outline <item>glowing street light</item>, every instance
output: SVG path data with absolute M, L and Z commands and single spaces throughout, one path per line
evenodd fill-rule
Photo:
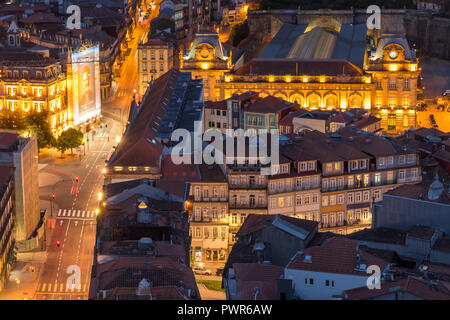
M 100 211 L 97 207 L 95 210 L 96 216 L 98 216 Z
M 107 172 L 106 168 L 103 168 L 102 171 L 103 174 L 106 174 Z
M 99 201 L 102 200 L 103 194 L 104 193 L 100 192 L 98 194 L 98 199 Z
M 121 137 L 119 136 L 116 137 L 116 142 L 119 143 L 120 143 L 121 139 Z

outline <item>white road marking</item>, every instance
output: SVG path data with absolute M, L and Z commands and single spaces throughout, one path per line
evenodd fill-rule
M 48 292 L 50 292 L 52 287 L 52 285 L 53 284 L 49 283 L 48 288 Z
M 47 283 L 43 283 L 41 290 L 43 292 L 45 292 L 46 287 Z
M 58 216 L 60 216 L 62 211 L 62 209 L 59 209 L 57 217 Z
M 64 217 L 66 214 L 66 209 L 64 209 L 63 214 Z
M 81 217 L 80 216 L 81 211 L 79 210 L 78 209 L 77 216 L 77 217 Z
M 85 215 L 85 211 L 83 209 L 81 217 L 83 217 L 83 219 Z

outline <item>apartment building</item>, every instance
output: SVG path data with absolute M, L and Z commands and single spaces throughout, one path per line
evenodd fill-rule
M 268 211 L 269 214 L 283 214 L 305 219 L 309 220 L 320 221 L 320 203 L 321 199 L 320 184 L 321 175 L 318 166 L 317 161 L 312 154 L 308 153 L 294 145 L 286 145 L 281 148 L 282 155 L 280 162 L 280 167 L 279 174 L 275 175 L 269 176 L 268 195 L 269 206 Z
M 153 35 L 144 43 L 139 44 L 138 49 L 138 66 L 139 88 L 139 94 L 143 96 L 150 82 L 160 77 L 174 67 L 174 58 L 175 46 L 173 41 L 166 37 Z
M 191 257 L 195 263 L 205 262 L 208 263 L 225 263 L 228 256 L 228 243 L 229 225 L 228 202 L 228 186 L 226 178 L 219 166 L 215 165 L 200 164 L 195 166 L 198 171 L 200 179 L 190 183 L 190 198 L 192 201 L 192 211 L 190 219 L 191 247 Z
M 28 249 L 32 249 L 36 246 L 35 239 L 30 239 L 34 232 L 37 231 L 38 237 L 42 236 L 43 229 L 36 230 L 41 220 L 40 213 L 39 187 L 38 174 L 38 160 L 37 141 L 36 136 L 28 138 L 23 138 L 13 131 L 1 130 L 0 135 L 0 165 L 14 168 L 14 189 L 16 213 L 15 214 L 15 240 L 19 243 L 19 248 Z

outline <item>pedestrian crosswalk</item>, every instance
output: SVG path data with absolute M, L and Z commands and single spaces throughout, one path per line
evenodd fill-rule
M 92 219 L 96 217 L 95 211 L 78 210 L 64 209 L 59 209 L 57 216 L 57 217 L 64 218 L 77 218 Z
M 68 285 L 67 283 L 49 282 L 50 283 L 45 282 L 39 284 L 37 292 L 44 293 L 73 292 L 85 292 L 89 289 L 86 283 L 82 284 L 80 284 L 78 288 L 74 285 L 72 284 Z
M 108 132 L 102 132 L 98 134 L 98 137 L 104 138 L 108 137 Z

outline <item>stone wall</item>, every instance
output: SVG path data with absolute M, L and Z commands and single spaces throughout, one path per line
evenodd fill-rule
M 409 41 L 416 44 L 417 48 L 421 49 L 433 57 L 438 57 L 446 59 L 450 59 L 450 19 L 437 17 L 428 12 L 414 10 L 407 13 L 404 19 L 405 27 Z
M 406 33 L 410 42 L 430 55 L 441 58 L 450 59 L 450 19 L 437 17 L 426 11 L 418 10 L 393 9 L 391 10 L 382 10 L 381 25 L 381 33 Z M 327 9 L 314 11 L 280 10 L 266 10 L 250 11 L 248 15 L 248 21 L 250 34 L 254 34 L 259 41 L 264 42 L 269 42 L 279 30 L 284 23 L 301 24 L 308 24 L 312 21 L 318 19 L 328 20 L 332 19 L 344 24 L 360 24 L 366 22 L 368 16 L 365 10 L 328 10 Z M 377 31 L 374 35 L 375 38 L 381 34 Z

